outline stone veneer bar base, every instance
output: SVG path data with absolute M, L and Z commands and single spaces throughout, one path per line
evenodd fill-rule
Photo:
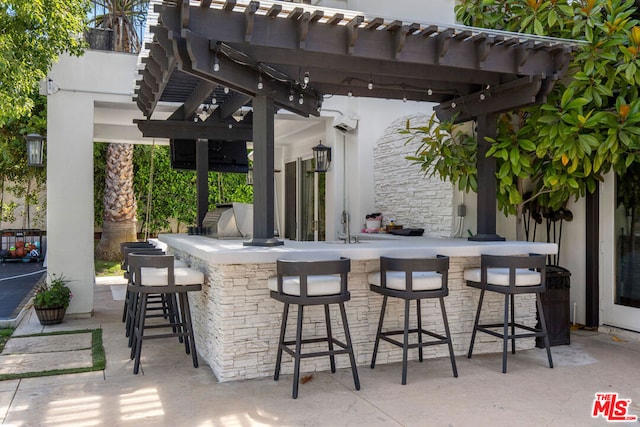
M 201 292 L 189 294 L 197 346 L 201 360 L 208 364 L 220 382 L 263 377 L 273 375 L 283 304 L 270 298 L 266 280 L 275 274 L 275 263 L 233 264 L 213 264 L 183 251 L 170 248 L 177 258 L 187 260 L 192 267 L 205 272 L 206 281 Z M 369 290 L 367 274 L 379 268 L 379 260 L 352 260 L 349 284 L 352 299 L 346 303 L 347 314 L 358 366 L 365 366 L 370 363 L 382 298 Z M 449 280 L 449 294 L 445 301 L 455 352 L 458 357 L 466 357 L 480 291 L 467 287 L 463 279 L 464 268 L 479 266 L 479 257 L 452 257 L 450 261 Z M 533 326 L 537 323 L 534 295 L 516 296 L 516 314 L 520 322 Z M 325 335 L 323 307 L 305 309 L 304 334 Z M 481 319 L 501 322 L 504 301 L 501 296 L 487 293 Z M 423 324 L 443 332 L 441 314 L 436 300 L 425 300 L 422 304 Z M 400 329 L 404 311 L 403 302 L 390 298 L 385 319 L 385 329 Z M 481 333 L 476 339 L 475 354 L 502 351 L 502 341 Z M 380 346 L 377 363 L 400 362 L 402 349 L 383 342 Z M 302 362 L 301 372 L 309 372 L 330 370 L 328 357 L 307 359 Z M 425 358 L 448 357 L 446 346 L 431 346 L 424 349 Z M 339 311 L 331 310 L 334 334 L 342 340 Z M 282 374 L 292 373 L 293 361 L 285 354 L 282 365 Z M 294 337 L 296 310 L 293 306 L 288 327 L 288 337 Z M 517 349 L 534 348 L 535 339 L 517 340 Z M 336 357 L 338 368 L 349 367 L 348 357 Z M 412 325 L 415 325 L 415 305 L 411 305 Z M 411 350 L 409 359 L 417 359 L 417 350 Z

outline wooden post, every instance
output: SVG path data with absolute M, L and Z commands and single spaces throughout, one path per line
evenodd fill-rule
M 491 157 L 487 158 L 486 154 L 491 145 L 485 140 L 485 137 L 495 138 L 497 134 L 497 118 L 495 113 L 482 115 L 477 117 L 477 130 L 476 134 L 477 142 L 477 174 L 478 178 L 477 199 L 477 235 L 469 237 L 469 240 L 476 241 L 502 241 L 506 239 L 496 234 L 497 192 L 497 184 L 495 175 L 496 169 L 496 159 Z
M 274 238 L 274 150 L 274 119 L 275 111 L 273 99 L 266 96 L 258 96 L 253 98 L 253 141 L 254 145 L 253 158 L 254 195 L 253 238 L 249 241 L 244 242 L 244 246 L 274 246 L 283 245 L 283 242 Z
M 587 193 L 586 198 L 586 264 L 585 280 L 586 300 L 585 326 L 590 327 L 599 327 L 599 216 L 599 184 L 594 193 Z
M 200 138 L 196 140 L 196 175 L 197 197 L 197 226 L 202 228 L 203 221 L 208 210 L 208 195 L 209 191 L 208 186 L 208 140 Z

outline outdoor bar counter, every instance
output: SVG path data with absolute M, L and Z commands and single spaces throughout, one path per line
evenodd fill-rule
M 162 234 L 158 240 L 166 245 L 168 252 L 206 274 L 202 292 L 191 293 L 190 300 L 198 354 L 221 382 L 273 375 L 283 304 L 271 298 L 267 286 L 268 278 L 275 275 L 277 259 L 308 260 L 334 259 L 345 257 L 351 258 L 351 272 L 347 279 L 352 298 L 345 305 L 358 366 L 369 365 L 383 297 L 369 290 L 368 273 L 379 270 L 379 256 L 404 257 L 426 257 L 438 254 L 450 256 L 449 293 L 445 300 L 455 353 L 459 356 L 466 355 L 479 295 L 478 290 L 467 287 L 463 279 L 463 269 L 479 266 L 480 254 L 510 255 L 534 253 L 553 254 L 558 250 L 556 244 L 515 241 L 505 242 L 476 242 L 463 239 L 449 239 L 384 235 L 362 236 L 361 243 L 285 241 L 283 246 L 269 247 L 243 246 L 243 240 L 219 240 L 208 237 L 182 234 Z M 516 296 L 516 315 L 519 321 L 532 326 L 536 323 L 535 295 Z M 443 331 L 441 314 L 437 300 L 423 300 L 422 305 L 423 327 Z M 309 307 L 305 312 L 305 334 L 326 334 L 322 307 Z M 489 293 L 485 297 L 481 319 L 501 321 L 504 305 L 502 296 Z M 388 302 L 385 329 L 400 328 L 404 310 L 402 301 L 392 298 Z M 481 333 L 476 339 L 475 353 L 500 352 L 502 347 L 497 338 Z M 401 361 L 401 348 L 382 342 L 378 353 L 377 364 Z M 329 357 L 305 359 L 301 365 L 301 372 L 329 370 Z M 446 345 L 424 347 L 425 358 L 448 356 Z M 340 312 L 332 307 L 333 332 L 341 338 L 341 327 L 337 327 Z M 533 338 L 517 341 L 518 349 L 533 348 L 536 342 Z M 292 359 L 284 355 L 281 373 L 292 373 Z M 290 317 L 287 331 L 290 338 L 295 330 L 295 315 Z M 337 367 L 349 367 L 348 356 L 336 358 Z M 415 324 L 415 305 L 411 304 L 412 324 Z M 410 360 L 418 355 L 410 352 Z M 496 370 L 500 362 L 496 358 Z

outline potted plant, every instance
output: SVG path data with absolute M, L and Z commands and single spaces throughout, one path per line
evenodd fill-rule
M 70 281 L 62 275 L 58 276 L 54 274 L 50 276 L 50 283 L 43 282 L 36 290 L 33 302 L 34 308 L 39 320 L 42 325 L 49 325 L 61 323 L 64 317 L 67 308 L 73 295 L 67 285 Z

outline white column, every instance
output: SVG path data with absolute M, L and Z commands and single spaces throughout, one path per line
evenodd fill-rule
M 67 314 L 91 314 L 93 308 L 93 300 L 95 276 L 94 269 L 94 240 L 93 179 L 93 117 L 94 107 L 93 100 L 89 95 L 78 92 L 62 90 L 48 97 L 47 162 L 47 268 L 49 274 L 65 275 L 71 281 L 69 285 L 73 295 Z

